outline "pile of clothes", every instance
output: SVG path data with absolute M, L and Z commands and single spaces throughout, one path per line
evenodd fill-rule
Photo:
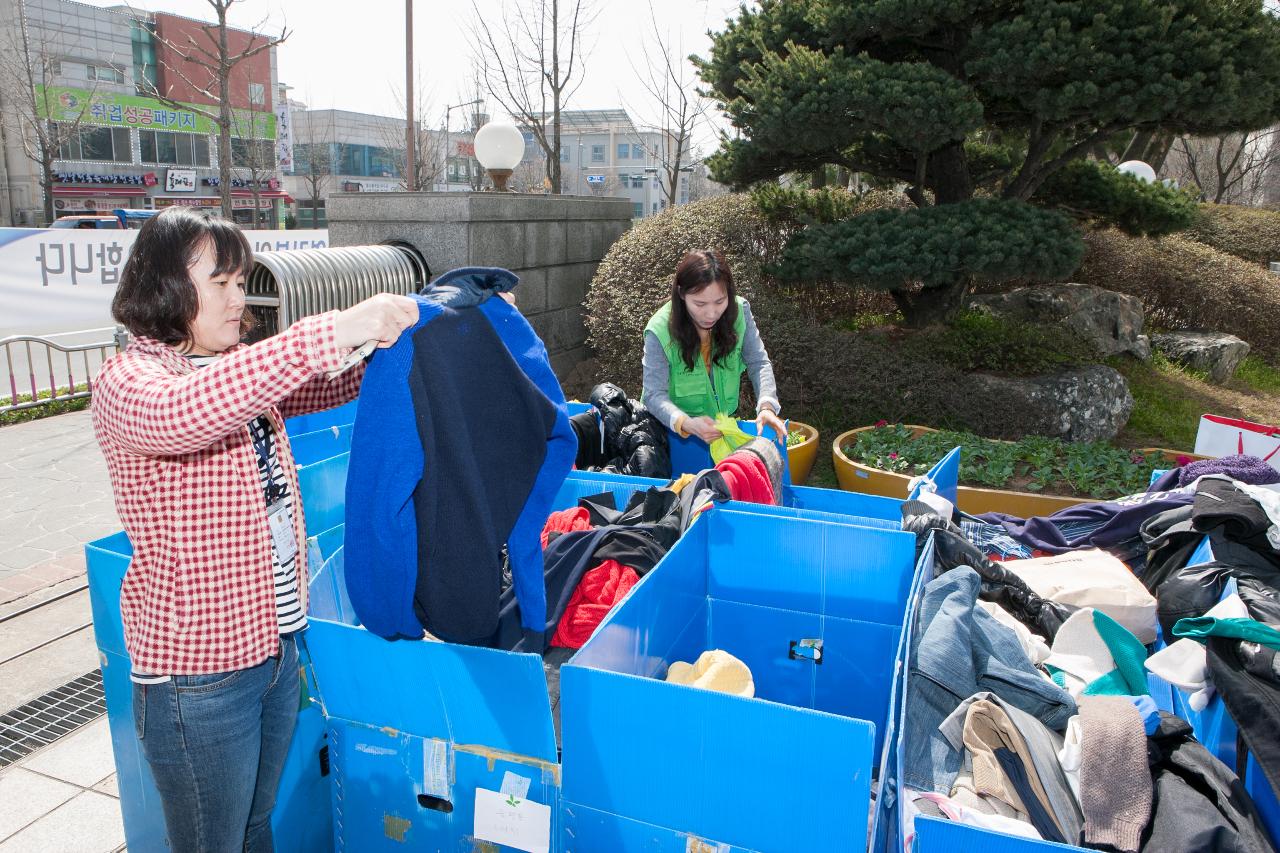
M 666 428 L 638 401 L 629 399 L 619 387 L 610 383 L 596 385 L 588 398 L 593 410 L 572 416 L 569 421 L 578 441 L 578 451 L 574 466 L 579 470 L 596 471 L 662 479 L 671 477 L 671 462 Z
M 1280 493 L 1265 486 L 1280 475 L 1250 457 L 1201 462 L 1166 474 L 1146 493 L 1111 502 L 1080 505 L 1045 518 L 952 515 L 917 500 L 903 504 L 903 527 L 917 534 L 920 547 L 933 536 L 936 576 L 925 585 L 916 611 L 903 726 L 903 801 L 909 815 L 930 815 L 1019 836 L 1099 849 L 1131 851 L 1273 850 L 1272 843 L 1238 774 L 1251 750 L 1273 787 L 1280 781 L 1280 630 Z M 1150 673 L 1182 689 L 1187 706 L 1203 710 L 1217 690 L 1239 727 L 1244 747 L 1235 773 L 1196 740 L 1189 723 L 1160 708 L 1149 692 Z M 1203 565 L 1187 565 L 1207 536 L 1215 559 Z
M 613 607 L 621 602 L 629 590 L 660 560 L 701 512 L 715 503 L 733 499 L 766 504 L 776 503 L 775 488 L 780 492 L 781 454 L 776 445 L 757 438 L 711 469 L 684 476 L 664 485 L 635 492 L 625 506 L 618 509 L 612 491 L 581 499 L 575 507 L 550 514 L 542 533 L 544 576 L 547 593 L 549 638 L 521 630 L 517 601 L 511 588 L 503 592 L 501 628 L 490 644 L 499 648 L 541 652 L 545 647 L 580 648 Z

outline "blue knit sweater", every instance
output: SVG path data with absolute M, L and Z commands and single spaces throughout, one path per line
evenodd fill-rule
M 414 297 L 419 303 L 419 323 L 402 334 L 395 346 L 377 351 L 366 369 L 355 420 L 347 484 L 345 565 L 347 588 L 355 611 L 365 628 L 384 637 L 420 637 L 425 626 L 414 601 L 422 572 L 446 572 L 465 582 L 467 566 L 435 567 L 420 565 L 420 534 L 414 504 L 415 491 L 432 488 L 443 504 L 460 484 L 442 481 L 442 472 L 424 471 L 422 440 L 409 379 L 415 360 L 414 338 L 431 332 L 431 323 L 451 310 L 422 297 Z M 546 440 L 546 452 L 520 513 L 506 538 L 515 591 L 526 631 L 547 631 L 546 597 L 539 537 L 555 497 L 576 456 L 576 440 L 569 423 L 563 393 L 549 363 L 545 347 L 522 315 L 502 299 L 489 299 L 474 310 L 484 315 L 522 372 L 554 408 L 554 424 Z M 464 484 L 467 490 L 483 492 L 508 488 L 505 482 Z M 535 430 L 542 441 L 544 424 L 508 423 L 506 430 Z M 457 416 L 451 428 L 466 431 L 463 413 L 432 413 L 435 418 Z M 466 371 L 467 364 L 430 364 L 430 371 Z M 479 398 L 486 394 L 482 382 L 474 389 Z M 437 354 L 450 351 L 445 347 L 434 347 Z M 483 606 L 497 608 L 497 598 Z M 442 330 L 457 324 L 443 323 Z

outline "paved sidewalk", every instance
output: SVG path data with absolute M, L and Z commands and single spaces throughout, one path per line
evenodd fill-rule
M 85 568 L 83 548 L 85 543 L 120 530 L 104 459 L 97 448 L 88 411 L 82 411 L 0 428 L 0 605 L 21 598 L 70 578 L 83 576 Z
M 107 718 L 104 716 L 51 745 L 0 771 L 0 853 L 111 853 L 125 849 L 125 839 Z

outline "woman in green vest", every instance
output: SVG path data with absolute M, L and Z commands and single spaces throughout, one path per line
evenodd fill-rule
M 693 435 L 709 444 L 722 436 L 714 422 L 718 414 L 737 415 L 741 377 L 746 370 L 757 395 L 756 418 L 758 431 L 771 426 L 780 439 L 784 434 L 773 369 L 746 300 L 736 296 L 731 271 L 719 251 L 692 251 L 685 255 L 676 269 L 671 299 L 654 314 L 645 328 L 643 364 L 643 404 L 667 427 L 683 436 Z

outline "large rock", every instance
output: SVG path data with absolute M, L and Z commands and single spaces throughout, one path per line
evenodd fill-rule
M 1220 384 L 1231 378 L 1250 350 L 1250 345 L 1241 339 L 1226 333 L 1195 331 L 1181 331 L 1153 336 L 1152 342 L 1155 349 L 1171 360 L 1191 369 L 1207 373 L 1210 382 Z
M 1027 433 L 1055 437 L 1070 441 L 1093 441 L 1114 438 L 1127 422 L 1133 408 L 1134 402 L 1123 376 L 1112 368 L 1096 365 L 1055 374 L 1023 378 L 985 375 L 971 376 L 991 406 L 1004 410 L 1016 410 L 1022 413 L 1019 420 L 1028 424 Z
M 1090 343 L 1103 356 L 1130 353 L 1144 360 L 1150 358 L 1150 344 L 1143 332 L 1144 314 L 1142 303 L 1138 298 L 1086 284 L 1064 283 L 1021 288 L 1005 293 L 971 297 L 968 304 L 971 309 L 983 310 L 1022 321 L 1065 326 Z

